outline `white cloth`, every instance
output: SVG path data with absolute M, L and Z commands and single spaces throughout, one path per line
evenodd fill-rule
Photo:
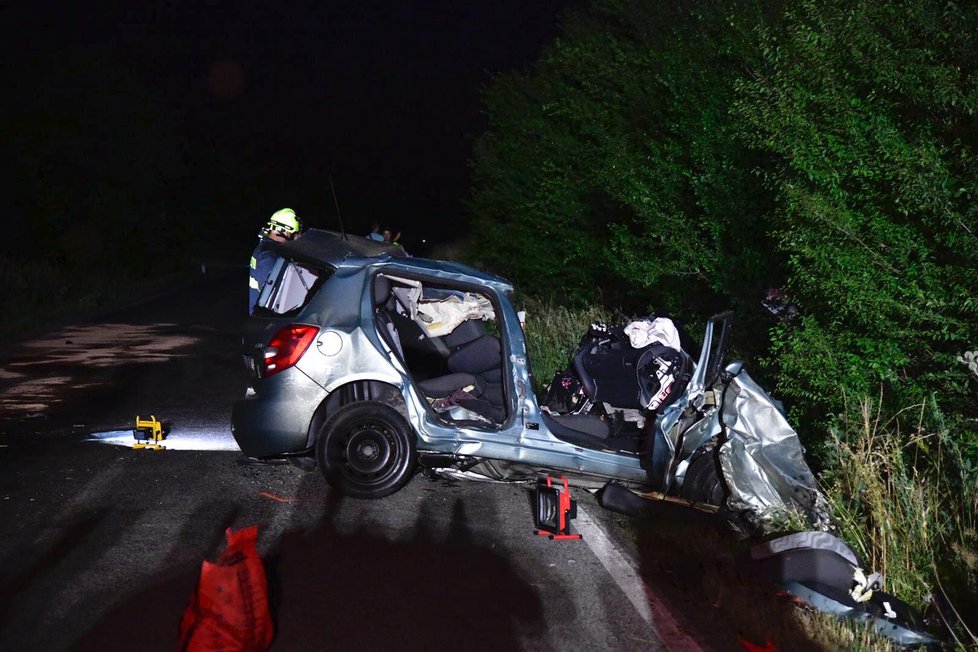
M 656 342 L 677 350 L 681 350 L 681 346 L 678 331 L 671 319 L 659 317 L 653 320 L 644 319 L 631 322 L 625 327 L 624 332 L 629 338 L 631 345 L 635 348 L 642 348 Z
M 464 299 L 457 296 L 451 296 L 443 300 L 428 302 L 422 302 L 417 305 L 417 321 L 431 337 L 443 336 L 451 332 L 463 322 L 469 319 L 480 319 L 485 320 L 494 319 L 494 314 L 491 302 L 485 297 L 479 294 L 465 292 Z

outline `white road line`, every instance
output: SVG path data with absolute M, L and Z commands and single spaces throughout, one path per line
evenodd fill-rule
M 630 559 L 613 544 L 604 531 L 582 508 L 578 505 L 576 524 L 577 529 L 589 547 L 631 602 L 643 620 L 654 626 L 651 609 L 645 597 L 647 590 L 645 584 L 639 576 Z
M 589 547 L 635 608 L 641 618 L 651 626 L 656 636 L 670 652 L 676 650 L 703 651 L 702 646 L 689 635 L 684 632 L 683 628 L 664 605 L 662 601 L 641 578 L 633 560 L 616 546 L 607 535 L 602 527 L 578 505 L 576 523 L 577 530 Z

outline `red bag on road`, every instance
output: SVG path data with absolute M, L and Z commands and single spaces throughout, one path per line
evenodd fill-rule
M 265 652 L 272 643 L 273 629 L 268 602 L 267 582 L 263 564 L 256 550 L 257 526 L 251 526 L 235 532 L 228 528 L 226 532 L 227 546 L 215 564 L 204 560 L 197 588 L 181 619 L 180 628 L 180 650 L 186 652 L 236 651 L 247 652 Z

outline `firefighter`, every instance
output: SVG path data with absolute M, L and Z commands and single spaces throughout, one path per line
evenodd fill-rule
M 285 242 L 294 238 L 298 235 L 301 225 L 294 210 L 288 208 L 284 208 L 275 212 L 259 233 L 259 243 L 253 252 L 250 262 L 249 295 L 249 314 L 253 313 L 261 292 L 261 288 L 266 283 L 277 255 L 269 247 L 270 242 Z

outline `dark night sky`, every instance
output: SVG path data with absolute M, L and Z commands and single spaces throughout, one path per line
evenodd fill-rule
M 261 191 L 248 218 L 260 219 L 282 205 L 292 205 L 310 226 L 336 228 L 328 179 L 331 174 L 348 229 L 359 231 L 373 219 L 416 233 L 458 224 L 461 198 L 467 193 L 471 140 L 483 127 L 478 92 L 492 73 L 528 66 L 556 35 L 558 18 L 569 0 L 499 0 L 482 3 L 438 0 L 410 3 L 380 2 L 234 2 L 175 0 L 167 2 L 78 3 L 74 7 L 7 10 L 9 61 L 24 62 L 41 56 L 67 60 L 99 49 L 139 80 L 185 142 L 189 174 L 177 191 L 190 211 L 196 205 L 221 206 L 209 194 L 211 188 L 234 188 L 236 180 L 223 177 L 242 173 L 242 184 L 259 177 Z

